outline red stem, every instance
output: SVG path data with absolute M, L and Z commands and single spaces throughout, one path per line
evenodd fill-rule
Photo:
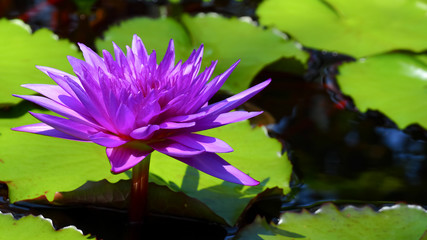
M 151 154 L 146 157 L 139 163 L 132 168 L 132 182 L 130 200 L 130 205 L 128 210 L 129 212 L 129 219 L 131 223 L 142 223 L 145 217 L 148 213 L 147 209 L 148 195 L 148 190 L 149 170 L 150 160 Z

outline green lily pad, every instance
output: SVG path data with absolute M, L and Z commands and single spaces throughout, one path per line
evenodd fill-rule
M 28 199 L 36 198 L 44 194 L 48 200 L 53 200 L 55 192 L 68 191 L 76 189 L 87 181 L 98 181 L 104 178 L 111 182 L 116 182 L 121 179 L 128 179 L 129 177 L 125 174 L 114 175 L 110 173 L 110 165 L 105 152 L 104 148 L 92 143 L 79 142 L 42 136 L 33 134 L 12 131 L 10 128 L 39 122 L 28 113 L 23 116 L 18 118 L 0 118 L 0 144 L 2 147 L 0 154 L 0 181 L 7 182 L 9 189 L 9 197 L 11 202 Z
M 75 46 L 66 40 L 57 40 L 57 37 L 50 31 L 46 29 L 40 29 L 31 35 L 29 27 L 19 20 L 12 20 L 0 19 L 0 50 L 1 54 L 0 63 L 0 81 L 3 85 L 0 89 L 0 103 L 16 103 L 20 101 L 11 94 L 33 94 L 31 90 L 20 87 L 21 84 L 36 83 L 44 83 L 51 84 L 55 82 L 44 74 L 35 67 L 37 65 L 53 67 L 68 72 L 72 72 L 72 69 L 67 60 L 67 54 L 81 59 L 81 55 Z
M 111 42 L 113 41 L 123 49 L 131 43 L 132 35 L 136 34 L 141 37 L 148 51 L 155 49 L 159 61 L 164 54 L 170 39 L 174 39 L 177 59 L 187 59 L 193 49 L 197 49 L 202 43 L 205 48 L 202 69 L 211 64 L 212 61 L 219 60 L 214 75 L 218 75 L 226 70 L 233 64 L 240 59 L 242 60 L 225 83 L 222 89 L 237 93 L 248 87 L 255 76 L 263 67 L 281 58 L 293 58 L 305 63 L 308 58 L 308 54 L 301 50 L 294 41 L 287 40 L 272 30 L 265 30 L 250 23 L 234 18 L 230 19 L 214 15 L 191 17 L 184 14 L 181 24 L 172 19 L 166 18 L 155 19 L 143 18 L 137 18 L 125 21 L 118 26 L 110 28 L 104 35 L 104 40 L 96 39 L 96 45 L 99 51 L 105 49 L 111 52 L 113 48 Z
M 52 226 L 51 221 L 44 218 L 40 216 L 33 216 L 31 215 L 23 217 L 18 220 L 14 219 L 11 214 L 0 214 L 0 240 L 19 239 L 42 239 L 53 240 L 57 239 L 64 240 L 71 240 L 90 239 L 89 236 L 85 236 L 78 230 L 74 227 L 69 227 L 58 230 L 55 230 Z
M 264 219 L 259 218 L 252 224 L 248 226 L 239 233 L 238 239 L 257 240 L 262 239 L 266 240 L 271 239 L 285 240 L 286 239 L 327 240 L 357 240 L 362 239 L 367 240 L 390 239 L 420 240 L 427 228 L 427 212 L 419 206 L 401 204 L 390 207 L 385 207 L 377 213 L 368 207 L 358 208 L 352 207 L 348 207 L 341 211 L 331 204 L 323 205 L 315 214 L 304 211 L 300 213 L 287 212 L 282 215 L 278 226 L 268 225 Z
M 247 122 L 239 122 L 219 128 L 206 131 L 203 134 L 220 138 L 232 146 L 235 151 L 231 153 L 219 154 L 231 164 L 262 183 L 257 186 L 244 186 L 223 181 L 206 174 L 200 172 L 182 163 L 162 154 L 155 152 L 153 153 L 150 171 L 161 177 L 166 184 L 173 190 L 181 191 L 192 197 L 198 199 L 209 207 L 217 214 L 226 220 L 228 224 L 234 225 L 250 201 L 254 197 L 268 188 L 272 188 L 277 186 L 283 189 L 285 194 L 290 192 L 289 183 L 292 167 L 289 161 L 286 157 L 279 154 L 281 147 L 279 141 L 267 137 L 261 128 L 252 129 Z
M 384 113 L 389 117 L 402 129 L 412 123 L 417 123 L 427 129 L 427 103 L 426 99 L 427 95 L 427 61 L 424 61 L 426 55 L 418 55 L 399 53 L 394 53 L 375 56 L 349 63 L 342 64 L 339 69 L 338 82 L 342 91 L 353 98 L 357 107 L 362 111 L 369 109 L 378 110 Z
M 336 0 L 303 0 L 299 1 L 287 0 L 266 0 L 258 7 L 257 12 L 261 25 L 274 26 L 289 34 L 304 45 L 308 47 L 348 54 L 358 58 L 399 49 L 411 50 L 419 52 L 427 49 L 427 27 L 426 2 L 417 0 L 395 1 L 379 0 L 375 1 L 365 0 L 356 1 Z

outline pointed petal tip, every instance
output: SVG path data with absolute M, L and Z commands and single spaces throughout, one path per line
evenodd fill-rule
M 78 42 L 77 43 L 77 44 L 79 48 L 84 55 L 88 53 L 92 52 L 92 51 L 89 47 L 82 43 Z
M 13 131 L 21 131 L 19 130 L 23 127 L 21 126 L 17 127 L 14 127 L 10 129 Z
M 271 83 L 272 79 L 270 78 L 252 87 L 255 88 L 260 88 L 261 90 L 263 89 Z
M 273 80 L 270 78 L 266 80 L 262 83 L 265 83 L 267 85 Z
M 113 41 L 112 40 L 112 44 L 114 48 L 119 48 L 117 44 Z
M 242 182 L 243 185 L 250 186 L 255 186 L 260 184 L 260 182 L 256 180 L 251 178 L 251 180 L 249 181 Z
M 36 96 L 34 95 L 24 95 L 16 94 L 12 94 L 13 98 L 14 97 L 20 98 L 26 101 L 30 101 L 25 98 L 27 97 Z
M 141 41 L 141 38 L 136 34 L 133 35 L 133 40 L 137 41 Z
M 42 71 L 42 69 L 46 66 L 36 65 L 35 65 L 36 68 Z

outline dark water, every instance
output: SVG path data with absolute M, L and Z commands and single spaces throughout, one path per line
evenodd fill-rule
M 250 223 L 257 214 L 262 215 L 273 221 L 282 211 L 299 209 L 303 207 L 314 210 L 323 202 L 331 201 L 342 207 L 347 204 L 360 205 L 369 205 L 375 208 L 400 202 L 427 206 L 427 192 L 425 188 L 427 181 L 427 132 L 418 125 L 413 125 L 401 130 L 389 119 L 380 112 L 373 110 L 363 113 L 359 112 L 349 97 L 342 94 L 336 82 L 337 66 L 346 61 L 354 61 L 351 57 L 305 49 L 311 54 L 307 68 L 292 60 L 281 60 L 264 69 L 255 79 L 253 84 L 269 78 L 273 79 L 271 84 L 251 101 L 253 105 L 265 110 L 267 114 L 257 124 L 264 124 L 268 127 L 270 135 L 280 140 L 294 167 L 292 182 L 292 192 L 286 196 L 269 196 L 254 204 L 245 216 L 240 225 Z M 169 6 L 164 5 L 166 1 L 116 1 L 110 0 L 96 1 L 91 9 L 80 9 L 70 0 L 28 1 L 0 0 L 0 17 L 24 19 L 34 30 L 44 27 L 51 29 L 61 38 L 67 38 L 74 42 L 82 42 L 94 49 L 94 39 L 111 25 L 121 20 L 136 16 L 158 17 L 161 9 L 166 9 L 170 15 L 175 16 L 181 13 L 217 12 L 226 16 L 250 16 L 256 21 L 255 10 L 259 1 L 214 1 L 207 3 L 199 1 L 184 1 L 180 4 Z M 0 210 L 14 213 L 16 217 L 28 214 L 41 214 L 53 220 L 55 227 L 60 228 L 71 224 L 102 239 L 119 239 L 134 238 L 151 233 L 161 237 L 174 237 L 181 236 L 190 239 L 220 239 L 231 238 L 239 228 L 229 228 L 216 224 L 167 216 L 151 216 L 146 224 L 139 226 L 128 225 L 126 211 L 105 208 L 73 207 L 57 207 L 29 204 L 12 205 L 7 203 L 7 186 L 3 184 L 0 188 Z M 30 108 L 25 102 L 8 110 L 2 109 L 1 117 L 12 117 L 23 114 Z

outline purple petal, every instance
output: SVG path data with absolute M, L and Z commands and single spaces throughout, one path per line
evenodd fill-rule
M 161 128 L 157 125 L 150 125 L 142 127 L 141 127 L 134 130 L 130 133 L 130 136 L 135 139 L 141 140 L 145 140 L 149 138 L 153 135 L 155 131 L 159 130 Z
M 128 142 L 129 141 L 124 140 L 121 138 L 115 135 L 109 134 L 103 132 L 99 132 L 90 136 L 89 135 L 90 140 L 95 143 L 106 147 L 117 147 L 122 145 Z
M 83 124 L 75 122 L 71 120 L 62 118 L 55 116 L 44 114 L 29 112 L 29 113 L 42 122 L 43 122 L 59 131 L 83 140 L 89 140 L 89 136 L 91 132 L 93 132 L 98 131 L 93 128 Z
M 21 86 L 37 92 L 57 102 L 61 103 L 61 100 L 57 97 L 60 95 L 62 95 L 71 96 L 59 86 L 58 85 L 38 84 L 23 84 Z
M 166 155 L 174 157 L 185 157 L 197 155 L 205 151 L 192 148 L 186 146 L 180 143 L 174 141 L 168 140 L 162 140 L 164 141 L 147 144 L 151 147 L 157 151 L 158 151 Z
M 187 115 L 178 116 L 169 118 L 165 121 L 180 122 L 187 122 L 200 119 L 201 118 L 205 116 L 206 116 L 207 113 L 205 112 L 200 112 L 196 113 Z
M 125 77 L 126 78 L 130 78 L 128 77 L 132 76 L 131 68 L 129 64 L 128 60 L 123 52 L 118 45 L 113 42 L 114 51 L 115 55 L 116 62 L 119 64 L 121 70 Z
M 70 119 L 96 128 L 97 126 L 93 123 L 89 121 L 81 115 L 69 108 L 50 99 L 44 97 L 36 96 L 14 95 L 13 96 L 21 98 L 39 105 L 45 108 L 61 115 Z
M 224 100 L 202 108 L 197 113 L 184 116 L 180 116 L 174 117 L 167 119 L 168 121 L 181 122 L 193 121 L 227 112 L 239 106 L 265 88 L 272 80 L 267 80 L 263 82 L 237 94 Z
M 83 140 L 70 135 L 69 135 L 57 130 L 50 126 L 44 123 L 38 123 L 34 124 L 28 125 L 12 128 L 12 130 L 16 131 L 32 133 L 59 138 L 60 138 L 77 141 L 84 141 L 86 142 L 88 140 Z
M 106 71 L 105 63 L 101 57 L 91 49 L 89 48 L 85 45 L 81 43 L 78 43 L 79 47 L 83 54 L 83 56 L 86 62 L 90 64 L 94 69 L 100 68 L 104 71 Z
M 144 106 L 143 105 L 139 111 L 138 111 L 136 119 L 136 124 L 140 126 L 147 125 L 151 120 L 156 118 L 162 111 L 160 106 L 156 98 L 156 100 L 149 103 Z
M 131 69 L 131 74 L 133 78 L 137 78 L 137 74 L 138 70 L 137 66 L 135 64 L 136 60 L 135 55 L 131 48 L 128 46 L 126 46 L 127 54 L 127 58 L 129 63 L 130 71 Z M 139 65 L 138 67 L 140 67 Z
M 96 71 L 97 68 L 92 67 L 92 66 L 84 61 L 71 56 L 67 56 L 67 58 L 69 62 L 72 67 L 74 72 L 78 77 L 82 77 L 84 75 L 84 71 L 88 71 L 92 72 Z
M 140 150 L 123 147 L 117 147 L 115 148 L 107 148 L 106 151 L 108 157 L 111 165 L 111 171 L 114 173 L 120 173 L 129 170 L 141 161 L 151 153 L 153 151 L 142 151 Z
M 204 109 L 200 109 L 200 111 L 206 111 L 208 115 L 215 114 L 216 114 L 228 112 L 239 106 L 248 100 L 266 87 L 271 81 L 270 79 L 267 80 L 250 88 L 230 97 L 224 100 L 209 106 Z
M 46 74 L 51 78 L 63 89 L 71 96 L 77 99 L 77 97 L 69 85 L 68 81 L 80 82 L 79 81 L 76 77 L 61 71 L 52 68 L 40 66 L 36 66 L 37 68 Z
M 155 70 L 156 72 L 158 66 L 157 65 L 156 55 L 156 51 L 153 50 L 149 57 L 148 62 L 148 69 L 149 69 L 151 73 L 155 73 Z
M 117 109 L 115 121 L 115 126 L 119 133 L 127 135 L 133 130 L 135 122 L 135 114 L 124 104 L 120 104 L 119 108 Z
M 69 85 L 77 97 L 80 101 L 85 107 L 91 116 L 101 125 L 106 128 L 110 131 L 114 131 L 115 129 L 111 123 L 106 117 L 106 115 L 101 112 L 102 108 L 91 100 L 87 94 L 81 86 L 73 82 L 69 81 Z
M 229 112 L 221 114 L 215 117 L 213 117 L 201 119 L 197 121 L 195 126 L 188 129 L 188 131 L 195 132 L 205 130 L 222 126 L 232 123 L 242 121 L 256 116 L 262 113 L 263 112 L 256 112 L 236 111 L 232 111 L 234 112 Z
M 228 69 L 223 73 L 211 80 L 201 92 L 201 96 L 198 100 L 197 98 L 197 103 L 201 104 L 199 107 L 203 106 L 201 105 L 203 104 L 211 99 L 215 93 L 219 91 L 219 90 L 230 75 L 237 66 L 240 61 L 239 59 L 236 63 L 235 63 Z
M 176 129 L 187 128 L 191 127 L 195 125 L 195 122 L 175 123 L 177 122 L 164 122 L 159 125 L 161 129 Z
M 174 66 L 175 60 L 174 43 L 172 39 L 171 39 L 168 46 L 167 50 L 163 59 L 159 65 L 159 75 L 163 76 L 172 70 Z
M 149 56 L 148 55 L 145 47 L 143 43 L 139 37 L 135 34 L 133 37 L 132 45 L 132 49 L 137 57 L 136 60 L 137 58 L 140 62 L 141 63 L 140 66 L 145 65 L 147 65 Z
M 57 69 L 52 68 L 44 66 L 40 66 L 36 65 L 37 70 L 38 69 L 47 75 L 53 74 L 59 76 L 64 77 L 66 76 L 73 80 L 77 82 L 79 82 L 79 79 L 77 77 L 65 72 L 61 71 Z M 77 59 L 78 60 L 84 63 L 85 63 L 84 61 Z
M 204 45 L 202 44 L 197 51 L 193 51 L 190 55 L 188 59 L 183 64 L 181 68 L 181 72 L 183 73 L 183 77 L 187 76 L 191 78 L 189 79 L 194 79 L 197 75 L 199 72 L 203 55 Z
M 123 73 L 122 70 L 117 62 L 115 61 L 114 60 L 113 56 L 108 51 L 104 50 L 102 51 L 104 59 L 108 72 L 117 77 L 123 77 Z
M 82 113 L 86 113 L 87 111 L 79 101 L 72 97 L 58 85 L 36 84 L 23 84 L 25 85 L 21 85 L 21 86 L 32 90 L 37 92 L 50 99 L 58 103 L 68 107 L 77 112 Z M 84 117 L 88 117 L 87 113 Z
M 168 139 L 171 139 L 184 145 L 198 150 L 202 150 L 208 152 L 224 153 L 228 152 L 232 152 L 233 150 L 228 144 L 221 140 L 216 138 L 202 135 L 189 133 L 190 134 L 184 134 L 168 137 Z
M 173 157 L 178 160 L 183 162 L 199 170 L 215 177 L 226 181 L 245 185 L 254 186 L 259 184 L 259 182 L 249 176 L 236 168 L 230 164 L 214 153 L 206 152 L 195 156 L 183 158 L 184 157 Z

